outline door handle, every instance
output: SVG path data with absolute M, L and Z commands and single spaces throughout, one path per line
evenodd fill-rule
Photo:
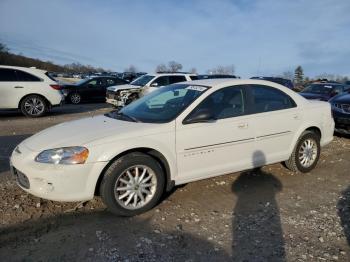
M 23 88 L 23 86 L 16 86 L 13 88 Z
M 248 123 L 240 123 L 239 125 L 238 123 L 238 128 L 243 129 L 248 128 Z
M 300 118 L 299 114 L 294 114 L 293 117 L 293 119 L 298 120 Z

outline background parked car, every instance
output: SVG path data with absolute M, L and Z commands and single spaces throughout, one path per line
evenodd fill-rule
M 0 109 L 20 109 L 24 115 L 32 117 L 38 117 L 44 115 L 51 107 L 60 105 L 63 97 L 59 90 L 60 88 L 58 84 L 54 79 L 50 77 L 47 71 L 31 68 L 7 66 L 0 66 Z
M 336 83 L 332 83 L 328 82 L 324 83 L 323 82 L 321 83 L 314 83 L 304 88 L 299 94 L 308 99 L 312 99 L 316 100 L 327 101 L 331 98 L 339 94 L 341 94 L 345 92 L 348 88 L 347 86 L 342 84 Z
M 336 132 L 350 135 L 350 93 L 349 92 L 333 97 L 329 102 L 331 103 L 332 107 L 332 111 L 335 123 L 335 130 Z
M 294 89 L 294 85 L 292 81 L 291 80 L 278 77 L 251 77 L 251 79 L 256 79 L 265 80 L 277 83 L 282 85 L 285 86 L 290 89 Z
M 106 95 L 106 89 L 110 86 L 115 86 L 124 84 L 128 84 L 125 80 L 115 77 L 106 77 L 102 76 L 100 77 L 95 77 L 91 79 L 87 78 L 80 81 L 74 84 L 67 84 L 62 86 L 61 89 L 63 93 L 66 98 L 66 102 L 69 103 L 78 104 L 82 102 L 93 101 L 99 101 L 104 102 Z
M 178 73 L 162 72 L 161 73 L 151 74 L 147 74 L 140 77 L 135 80 L 129 84 L 120 86 L 113 87 L 109 87 L 107 90 L 106 102 L 111 104 L 117 107 L 122 107 L 128 104 L 137 99 L 143 94 L 147 94 L 157 89 L 157 88 L 179 82 L 197 80 L 197 74 L 184 73 L 176 72 Z

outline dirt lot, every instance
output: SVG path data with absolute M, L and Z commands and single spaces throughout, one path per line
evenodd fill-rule
M 0 118 L 0 261 L 35 261 L 39 260 L 62 261 L 80 260 L 89 261 L 223 261 L 231 260 L 238 261 L 350 261 L 350 138 L 336 137 L 332 143 L 324 148 L 317 168 L 309 174 L 293 174 L 279 164 L 267 166 L 261 169 L 224 176 L 188 184 L 174 189 L 157 207 L 145 214 L 132 218 L 116 217 L 106 212 L 101 200 L 97 198 L 83 205 L 75 203 L 61 203 L 43 200 L 29 195 L 17 187 L 9 172 L 8 159 L 15 146 L 22 140 L 34 133 L 58 123 L 95 114 L 101 114 L 112 109 L 103 104 L 67 106 L 57 109 L 49 116 L 39 119 L 27 119 L 16 113 L 1 112 Z

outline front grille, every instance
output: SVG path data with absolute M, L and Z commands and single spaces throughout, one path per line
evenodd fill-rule
M 28 189 L 30 188 L 30 184 L 29 180 L 26 175 L 21 172 L 15 168 L 13 166 L 13 172 L 16 178 L 18 184 L 22 187 Z

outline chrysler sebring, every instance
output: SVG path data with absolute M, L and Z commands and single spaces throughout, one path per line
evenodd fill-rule
M 146 211 L 156 205 L 164 191 L 169 191 L 173 186 L 211 177 L 249 169 L 273 163 L 282 162 L 292 171 L 305 173 L 311 171 L 317 164 L 321 148 L 332 140 L 334 127 L 330 104 L 325 102 L 307 100 L 284 86 L 263 80 L 213 79 L 173 84 L 159 89 L 143 97 L 120 110 L 97 116 L 60 124 L 42 131 L 27 139 L 17 146 L 11 156 L 11 169 L 20 187 L 33 195 L 47 199 L 59 201 L 86 201 L 98 194 L 111 212 L 125 216 L 132 216 Z

